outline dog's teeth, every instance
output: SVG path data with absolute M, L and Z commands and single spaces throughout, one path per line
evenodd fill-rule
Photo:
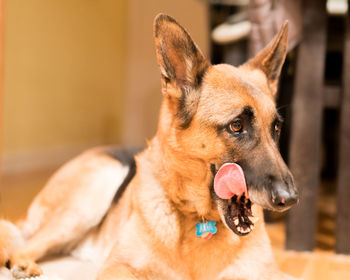
M 250 225 L 250 230 L 253 230 L 254 229 L 254 225 L 252 225 L 254 224 Z
M 237 225 L 238 227 L 239 222 L 239 218 L 238 217 L 234 217 L 233 221 L 236 227 Z
M 243 228 L 241 227 L 237 227 L 237 229 L 239 232 L 243 232 Z
M 245 233 L 247 233 L 251 231 L 251 229 L 249 227 L 245 229 Z

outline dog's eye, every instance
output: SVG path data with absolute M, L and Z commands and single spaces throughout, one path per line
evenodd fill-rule
M 243 130 L 243 126 L 241 120 L 234 120 L 234 121 L 230 123 L 228 127 L 229 131 L 235 134 L 241 133 Z
M 274 126 L 275 132 L 279 134 L 280 132 L 280 126 L 277 122 Z
M 281 122 L 276 120 L 272 125 L 271 128 L 271 133 L 273 138 L 277 141 L 278 141 L 281 131 Z

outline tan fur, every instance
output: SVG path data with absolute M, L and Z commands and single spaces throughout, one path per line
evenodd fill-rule
M 4 220 L 0 220 L 0 267 L 4 266 L 9 259 L 10 257 L 10 253 L 16 248 L 22 245 L 24 240 L 23 239 L 22 235 L 18 228 L 16 226 L 9 222 Z
M 82 259 L 90 259 L 100 266 L 99 279 L 201 279 L 286 279 L 285 275 L 279 271 L 275 263 L 263 220 L 262 209 L 257 203 L 253 205 L 253 214 L 261 219 L 248 236 L 240 237 L 232 232 L 222 220 L 219 206 L 214 202 L 210 192 L 213 177 L 209 163 L 220 164 L 220 157 L 226 152 L 228 140 L 224 137 L 220 138 L 214 125 L 223 125 L 245 107 L 249 105 L 257 115 L 256 120 L 262 140 L 260 158 L 265 152 L 283 167 L 283 161 L 268 132 L 276 110 L 274 100 L 275 82 L 267 72 L 269 65 L 282 64 L 285 56 L 286 32 L 285 26 L 274 43 L 265 50 L 257 58 L 238 68 L 227 65 L 210 66 L 184 29 L 168 16 L 159 15 L 155 24 L 155 35 L 158 61 L 161 69 L 163 101 L 161 109 L 157 134 L 148 144 L 147 148 L 136 156 L 137 172 L 117 204 L 111 203 L 115 192 L 128 171 L 121 163 L 107 154 L 103 148 L 90 150 L 63 166 L 53 177 L 31 205 L 26 220 L 19 225 L 26 240 L 25 244 L 13 250 L 10 255 L 11 266 L 16 274 L 16 266 L 30 274 L 41 274 L 40 268 L 35 262 L 52 253 L 69 252 Z M 195 236 L 195 225 L 204 219 L 217 221 L 218 232 L 208 241 Z M 0 250 L 9 237 L 0 234 Z M 182 109 L 179 101 L 187 94 Z M 8 256 L 0 255 L 0 260 L 3 264 Z M 279 47 L 282 55 L 273 55 Z M 201 72 L 206 71 L 198 87 Z M 240 147 L 236 145 L 237 156 L 240 152 Z M 277 77 L 282 66 L 278 65 L 277 70 Z

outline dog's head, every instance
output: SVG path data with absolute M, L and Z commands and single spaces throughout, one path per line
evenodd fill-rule
M 294 185 L 292 176 L 278 150 L 278 142 L 281 126 L 281 118 L 276 110 L 275 97 L 279 75 L 286 55 L 288 27 L 285 23 L 274 40 L 255 57 L 239 67 L 224 64 L 218 65 L 211 65 L 198 48 L 184 28 L 169 16 L 161 14 L 156 17 L 154 27 L 157 59 L 161 71 L 163 100 L 158 135 L 163 145 L 167 146 L 180 165 L 188 170 L 188 175 L 195 180 L 202 174 L 203 179 L 209 177 L 210 183 L 198 186 L 190 192 L 203 198 L 207 194 L 218 206 L 223 216 L 231 218 L 225 199 L 221 199 L 212 191 L 203 191 L 211 188 L 215 174 L 226 163 L 237 163 L 243 170 L 250 199 L 265 208 L 281 211 L 286 210 L 297 201 L 297 191 Z

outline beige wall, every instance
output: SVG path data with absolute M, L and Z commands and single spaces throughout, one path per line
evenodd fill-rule
M 59 160 L 83 148 L 93 145 L 120 141 L 121 111 L 123 100 L 123 88 L 125 55 L 125 27 L 126 13 L 125 1 L 105 0 L 94 1 L 80 0 L 10 0 L 6 4 L 5 65 L 5 80 L 3 144 L 4 170 L 27 163 L 34 164 L 41 162 Z
M 155 132 L 160 101 L 160 75 L 156 63 L 152 33 L 153 18 L 161 11 L 173 16 L 188 29 L 205 53 L 208 43 L 206 8 L 205 1 L 201 0 L 18 0 L 7 1 L 6 18 L 5 59 L 4 121 L 3 142 L 3 166 L 5 173 L 9 172 L 58 164 L 86 147 L 109 143 L 144 144 L 146 138 L 150 138 Z

